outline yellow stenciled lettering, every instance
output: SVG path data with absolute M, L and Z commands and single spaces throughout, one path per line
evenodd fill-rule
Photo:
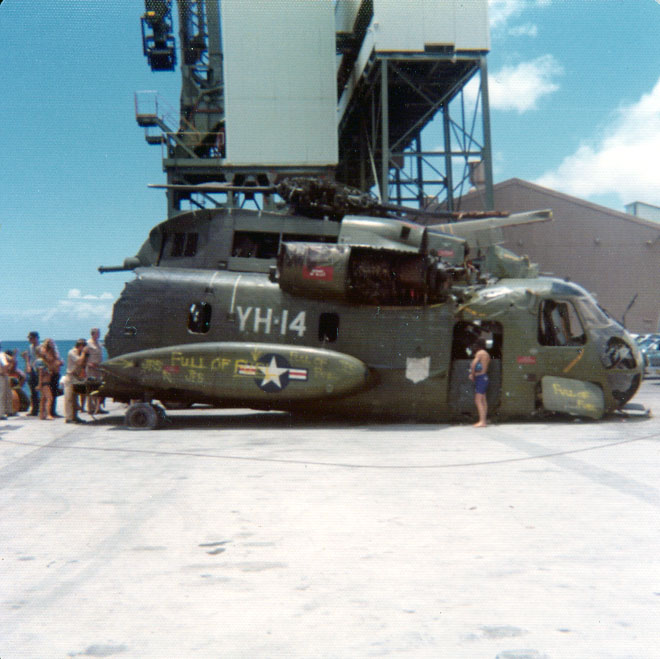
M 570 389 L 564 387 L 558 383 L 553 383 L 552 387 L 554 392 L 559 395 L 570 398 L 576 398 L 576 393 Z
M 155 359 L 145 359 L 142 365 L 143 370 L 147 371 L 151 371 L 158 372 L 162 370 L 163 364 L 161 360 Z
M 190 369 L 187 373 L 185 379 L 188 382 L 198 384 L 204 384 L 204 374 L 196 370 Z
M 210 368 L 212 370 L 224 370 L 230 365 L 232 360 L 228 358 L 224 357 L 216 357 L 211 361 Z
M 203 356 L 194 356 L 186 357 L 181 351 L 175 351 L 171 353 L 171 361 L 172 365 L 178 365 L 187 368 L 206 369 L 204 358 Z
M 591 403 L 587 402 L 583 400 L 578 400 L 578 408 L 581 409 L 592 412 L 596 412 L 597 410 L 596 406 Z
M 589 392 L 584 390 L 576 391 L 569 388 L 565 387 L 558 383 L 553 383 L 552 388 L 553 392 L 558 395 L 575 401 L 577 408 L 587 411 L 594 412 L 598 411 L 596 406 L 591 401 L 591 396 Z

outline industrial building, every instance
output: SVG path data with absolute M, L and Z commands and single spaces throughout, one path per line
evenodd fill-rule
M 660 223 L 641 217 L 621 212 L 518 179 L 514 178 L 494 185 L 493 190 L 496 208 L 511 212 L 519 212 L 540 209 L 552 209 L 554 221 L 540 224 L 510 227 L 503 230 L 504 246 L 519 254 L 527 254 L 531 260 L 538 263 L 542 272 L 569 278 L 592 292 L 604 308 L 632 332 L 647 333 L 658 331 L 660 324 Z M 483 208 L 482 193 L 475 189 L 460 200 L 460 210 L 474 210 Z

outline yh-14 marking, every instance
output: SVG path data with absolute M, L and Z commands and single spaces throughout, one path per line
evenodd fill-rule
M 259 307 L 248 307 L 244 308 L 238 304 L 237 309 L 239 324 L 239 331 L 244 332 L 249 331 L 246 326 L 251 316 L 253 318 L 252 331 L 255 333 L 261 333 L 270 334 L 273 326 L 280 327 L 280 333 L 283 337 L 288 331 L 297 334 L 300 338 L 304 337 L 306 330 L 306 312 L 301 310 L 289 324 L 289 309 L 283 309 L 280 311 L 269 308 L 263 309 Z

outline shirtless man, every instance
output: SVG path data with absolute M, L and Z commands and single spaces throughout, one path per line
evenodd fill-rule
M 473 346 L 475 353 L 474 357 L 471 363 L 469 379 L 474 382 L 475 388 L 475 403 L 478 412 L 479 418 L 478 422 L 474 424 L 474 427 L 481 428 L 486 427 L 487 411 L 488 408 L 486 394 L 488 388 L 489 380 L 487 373 L 491 358 L 486 349 L 486 345 L 484 339 L 478 339 Z

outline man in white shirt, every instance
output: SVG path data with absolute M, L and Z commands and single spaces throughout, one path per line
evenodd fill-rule
M 64 402 L 66 423 L 86 423 L 77 416 L 78 408 L 76 401 L 77 396 L 74 391 L 74 385 L 80 383 L 84 382 L 83 374 L 87 359 L 87 355 L 84 351 L 86 344 L 86 339 L 79 339 L 67 355 L 67 363 L 66 374 L 61 381 L 64 387 Z

